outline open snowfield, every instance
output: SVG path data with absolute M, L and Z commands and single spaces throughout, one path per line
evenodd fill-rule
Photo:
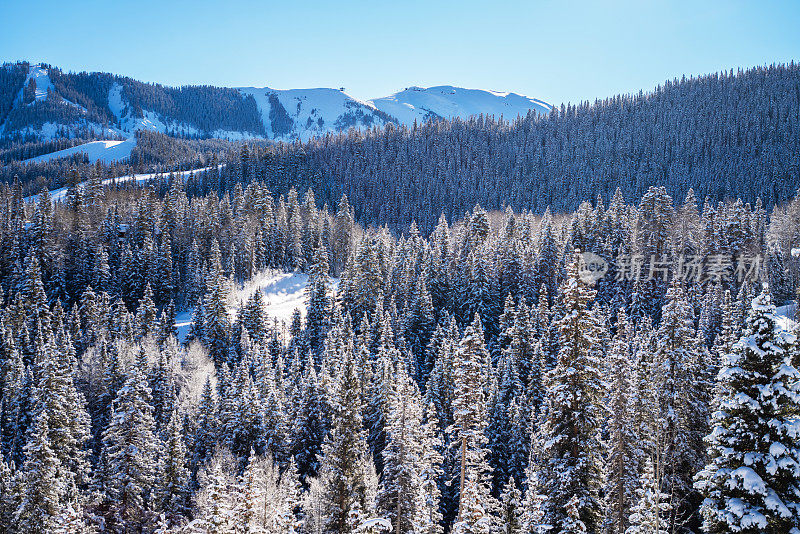
M 232 321 L 237 316 L 238 311 L 256 291 L 261 291 L 263 295 L 265 304 L 265 310 L 269 321 L 275 320 L 288 326 L 295 309 L 299 309 L 303 316 L 305 312 L 305 290 L 308 283 L 308 277 L 307 273 L 267 270 L 257 274 L 250 280 L 232 291 L 229 300 L 229 311 Z M 181 342 L 185 340 L 191 326 L 194 309 L 176 314 L 176 328 L 178 332 L 178 337 Z M 332 293 L 337 292 L 339 280 L 332 277 L 330 281 L 330 288 Z
M 112 140 L 93 141 L 62 150 L 24 160 L 23 163 L 41 163 L 56 159 L 72 156 L 76 154 L 82 153 L 86 155 L 91 163 L 98 161 L 108 164 L 126 159 L 129 157 L 136 143 L 135 138 L 131 138 L 123 141 Z
M 49 77 L 48 72 L 45 68 L 40 65 L 31 65 L 27 78 L 22 87 L 26 87 L 33 79 L 36 84 L 35 97 L 35 101 L 47 100 L 48 90 L 53 89 L 53 85 Z M 22 92 L 20 92 L 19 100 L 22 100 Z

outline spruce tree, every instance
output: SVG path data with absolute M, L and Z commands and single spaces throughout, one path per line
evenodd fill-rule
M 609 434 L 606 442 L 605 497 L 605 527 L 609 533 L 624 534 L 627 528 L 630 511 L 635 499 L 639 465 L 643 452 L 639 443 L 635 427 L 634 400 L 635 391 L 634 382 L 634 371 L 631 360 L 629 335 L 630 327 L 624 312 L 620 311 L 617 318 L 617 332 L 609 351 L 607 367 L 609 382 L 607 429 Z
M 155 487 L 157 465 L 160 449 L 154 431 L 155 427 L 150 402 L 150 391 L 140 365 L 136 364 L 129 369 L 127 380 L 114 399 L 110 423 L 103 435 L 103 449 L 100 461 L 103 507 L 107 528 L 118 530 L 143 527 L 151 519 L 152 507 L 149 499 Z
M 797 414 L 800 409 L 800 373 L 795 367 L 798 357 L 795 334 L 784 330 L 778 322 L 767 290 L 753 300 L 743 337 L 726 356 L 720 374 L 711 432 L 706 438 L 710 451 L 710 461 L 698 475 L 695 484 L 705 497 L 702 506 L 705 530 L 709 532 L 784 533 L 800 530 L 800 449 L 797 442 Z
M 319 478 L 322 485 L 322 504 L 325 518 L 323 532 L 333 534 L 351 534 L 360 523 L 351 516 L 355 513 L 359 518 L 367 518 L 374 507 L 375 477 L 362 425 L 361 410 L 358 394 L 358 384 L 353 357 L 352 343 L 348 343 L 341 357 L 340 379 L 337 388 L 337 396 L 334 404 L 333 425 L 323 445 L 323 456 L 319 474 Z
M 597 346 L 603 336 L 603 328 L 596 313 L 588 308 L 596 293 L 580 278 L 578 253 L 568 265 L 566 279 L 560 292 L 565 314 L 558 322 L 560 347 L 557 366 L 547 375 L 547 417 L 543 431 L 546 437 L 542 454 L 547 468 L 541 482 L 546 499 L 543 504 L 545 521 L 557 531 L 568 532 L 574 521 L 567 513 L 567 506 L 572 498 L 576 496 L 579 518 L 588 530 L 594 532 L 599 529 L 601 508 L 599 498 L 601 479 L 599 430 L 603 413 L 600 401 L 603 389 Z
M 59 476 L 60 463 L 49 438 L 50 431 L 44 411 L 40 411 L 35 420 L 31 435 L 24 449 L 26 459 L 18 473 L 15 485 L 18 496 L 18 504 L 14 514 L 14 522 L 19 532 L 29 532 L 33 534 L 48 534 L 54 530 L 61 507 L 61 500 L 65 492 L 64 479 Z

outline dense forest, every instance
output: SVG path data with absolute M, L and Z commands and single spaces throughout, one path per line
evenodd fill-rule
M 343 194 L 347 195 L 361 223 L 406 230 L 414 220 L 425 235 L 434 229 L 441 212 L 451 221 L 462 218 L 476 203 L 493 210 L 511 206 L 542 214 L 547 207 L 556 212 L 574 212 L 583 200 L 600 195 L 607 203 L 618 188 L 629 203 L 640 199 L 651 185 L 664 186 L 674 198 L 683 198 L 691 187 L 699 198 L 717 201 L 739 198 L 752 204 L 759 198 L 769 207 L 792 198 L 800 185 L 800 66 L 793 63 L 670 81 L 648 93 L 621 95 L 592 103 L 562 106 L 545 116 L 532 113 L 511 122 L 479 116 L 466 121 L 431 121 L 413 128 L 390 126 L 365 132 L 354 131 L 270 150 L 253 166 L 255 175 L 269 178 L 281 192 L 313 186 L 323 200 L 333 204 Z
M 54 204 L 46 193 L 26 203 L 19 181 L 0 192 L 0 299 L 0 524 L 5 532 L 266 532 L 343 533 L 392 531 L 406 533 L 671 532 L 730 531 L 787 532 L 800 527 L 797 416 L 800 407 L 798 326 L 774 308 L 795 297 L 800 277 L 792 250 L 800 245 L 800 197 L 768 211 L 760 201 L 699 202 L 692 189 L 676 203 L 664 187 L 650 187 L 634 205 L 618 190 L 609 201 L 582 202 L 573 215 L 536 214 L 526 209 L 488 212 L 478 205 L 452 224 L 442 215 L 427 238 L 413 224 L 400 235 L 383 226 L 362 227 L 345 195 L 330 207 L 313 192 L 277 194 L 248 170 L 237 153 L 238 178 L 228 182 L 224 166 L 207 193 L 196 179 L 171 178 L 141 189 L 103 189 L 98 173 L 73 177 L 65 201 Z M 232 316 L 228 301 L 236 285 L 269 268 L 307 271 L 306 308 L 284 326 L 270 319 L 259 290 Z M 183 344 L 176 338 L 175 313 L 194 309 L 193 325 Z M 587 279 L 587 258 L 608 268 L 603 277 Z M 688 258 L 699 270 L 684 270 Z
M 759 198 L 767 209 L 793 198 L 800 184 L 800 66 L 792 63 L 669 81 L 649 93 L 626 95 L 554 109 L 549 115 L 530 114 L 510 122 L 481 115 L 468 120 L 432 121 L 410 128 L 393 125 L 361 132 L 353 129 L 306 142 L 251 145 L 247 150 L 211 141 L 176 140 L 166 135 L 149 133 L 132 157 L 133 165 L 158 164 L 163 171 L 185 168 L 194 161 L 204 167 L 212 151 L 223 168 L 221 179 L 216 172 L 187 187 L 190 195 L 226 191 L 238 182 L 263 181 L 276 193 L 313 188 L 321 202 L 334 205 L 343 194 L 350 200 L 357 221 L 366 226 L 387 226 L 394 231 L 405 232 L 414 221 L 424 236 L 432 232 L 442 212 L 449 221 L 459 220 L 477 203 L 489 210 L 501 210 L 508 206 L 541 214 L 549 207 L 555 213 L 573 213 L 584 199 L 600 196 L 607 204 L 618 188 L 627 202 L 636 202 L 652 186 L 663 186 L 674 198 L 683 198 L 691 187 L 698 198 L 717 202 L 739 198 L 754 205 Z M 1 168 L 0 179 L 9 184 L 18 176 L 28 195 L 64 185 L 70 165 L 57 162 L 28 166 L 14 162 Z M 101 170 L 101 174 L 128 173 L 130 169 Z M 25 147 L 28 153 L 38 152 L 35 144 Z M 71 75 L 76 80 L 94 78 Z M 193 158 L 192 151 L 204 154 Z
M 131 161 L 117 165 L 91 164 L 82 156 L 29 166 L 18 161 L 48 148 L 19 138 L 0 152 L 0 341 L 0 534 L 70 533 L 517 534 L 569 534 L 800 533 L 800 346 L 796 307 L 800 284 L 800 68 L 795 63 L 672 81 L 651 92 L 571 106 L 509 122 L 483 117 L 331 135 L 305 143 L 235 143 L 139 131 Z M 270 271 L 307 274 L 304 302 L 285 323 L 269 315 L 267 297 L 258 289 L 234 307 L 244 285 Z M 179 110 L 203 103 L 203 88 L 183 92 L 145 85 L 130 90 L 130 102 Z M 62 94 L 91 95 L 89 76 L 55 74 L 51 80 Z M 146 170 L 165 171 L 150 182 L 103 186 L 104 179 Z M 109 77 L 97 97 L 78 104 L 111 121 L 100 97 L 115 81 Z M 192 314 L 191 328 L 178 337 L 177 313 Z M 47 190 L 65 186 L 63 199 L 55 202 Z M 185 176 L 168 171 L 206 168 Z M 248 102 L 230 107 L 247 115 Z

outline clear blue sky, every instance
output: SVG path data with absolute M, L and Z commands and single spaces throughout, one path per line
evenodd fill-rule
M 172 85 L 197 84 L 291 88 L 344 86 L 348 93 L 363 99 L 384 96 L 411 85 L 427 86 L 444 84 L 524 93 L 556 104 L 651 88 L 667 78 L 800 59 L 800 1 L 672 1 L 480 1 L 297 1 L 160 1 L 0 0 L 0 61 L 26 60 L 47 62 L 69 70 L 102 70 Z

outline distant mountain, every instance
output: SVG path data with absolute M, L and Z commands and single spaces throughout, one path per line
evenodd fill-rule
M 512 93 L 459 88 L 451 86 L 437 86 L 428 88 L 411 87 L 389 96 L 372 100 L 371 104 L 381 111 L 395 118 L 400 122 L 408 125 L 416 121 L 421 123 L 432 118 L 450 118 L 459 117 L 464 119 L 470 116 L 482 114 L 505 118 L 511 121 L 518 116 L 525 116 L 529 110 L 540 113 L 548 113 L 552 107 L 543 101 Z
M 289 140 L 296 139 L 305 140 L 328 133 L 346 130 L 351 127 L 366 128 L 398 122 L 396 118 L 391 116 L 375 107 L 372 103 L 358 100 L 340 90 L 327 88 L 282 90 L 249 87 L 237 89 L 244 95 L 253 97 L 260 112 L 262 124 L 269 138 L 279 140 Z
M 542 101 L 515 94 L 443 86 L 428 88 L 411 87 L 390 96 L 362 102 L 340 90 L 327 88 L 282 90 L 267 88 L 230 88 L 206 86 L 188 86 L 177 88 L 139 82 L 130 78 L 104 73 L 67 73 L 49 65 L 32 65 L 22 62 L 0 66 L 0 140 L 42 141 L 62 137 L 84 137 L 98 139 L 129 139 L 139 129 L 153 130 L 175 136 L 238 139 L 305 140 L 328 133 L 344 131 L 352 127 L 362 129 L 391 123 L 408 125 L 438 118 L 468 117 L 482 113 L 512 119 L 531 110 L 538 113 L 549 112 L 550 106 Z

